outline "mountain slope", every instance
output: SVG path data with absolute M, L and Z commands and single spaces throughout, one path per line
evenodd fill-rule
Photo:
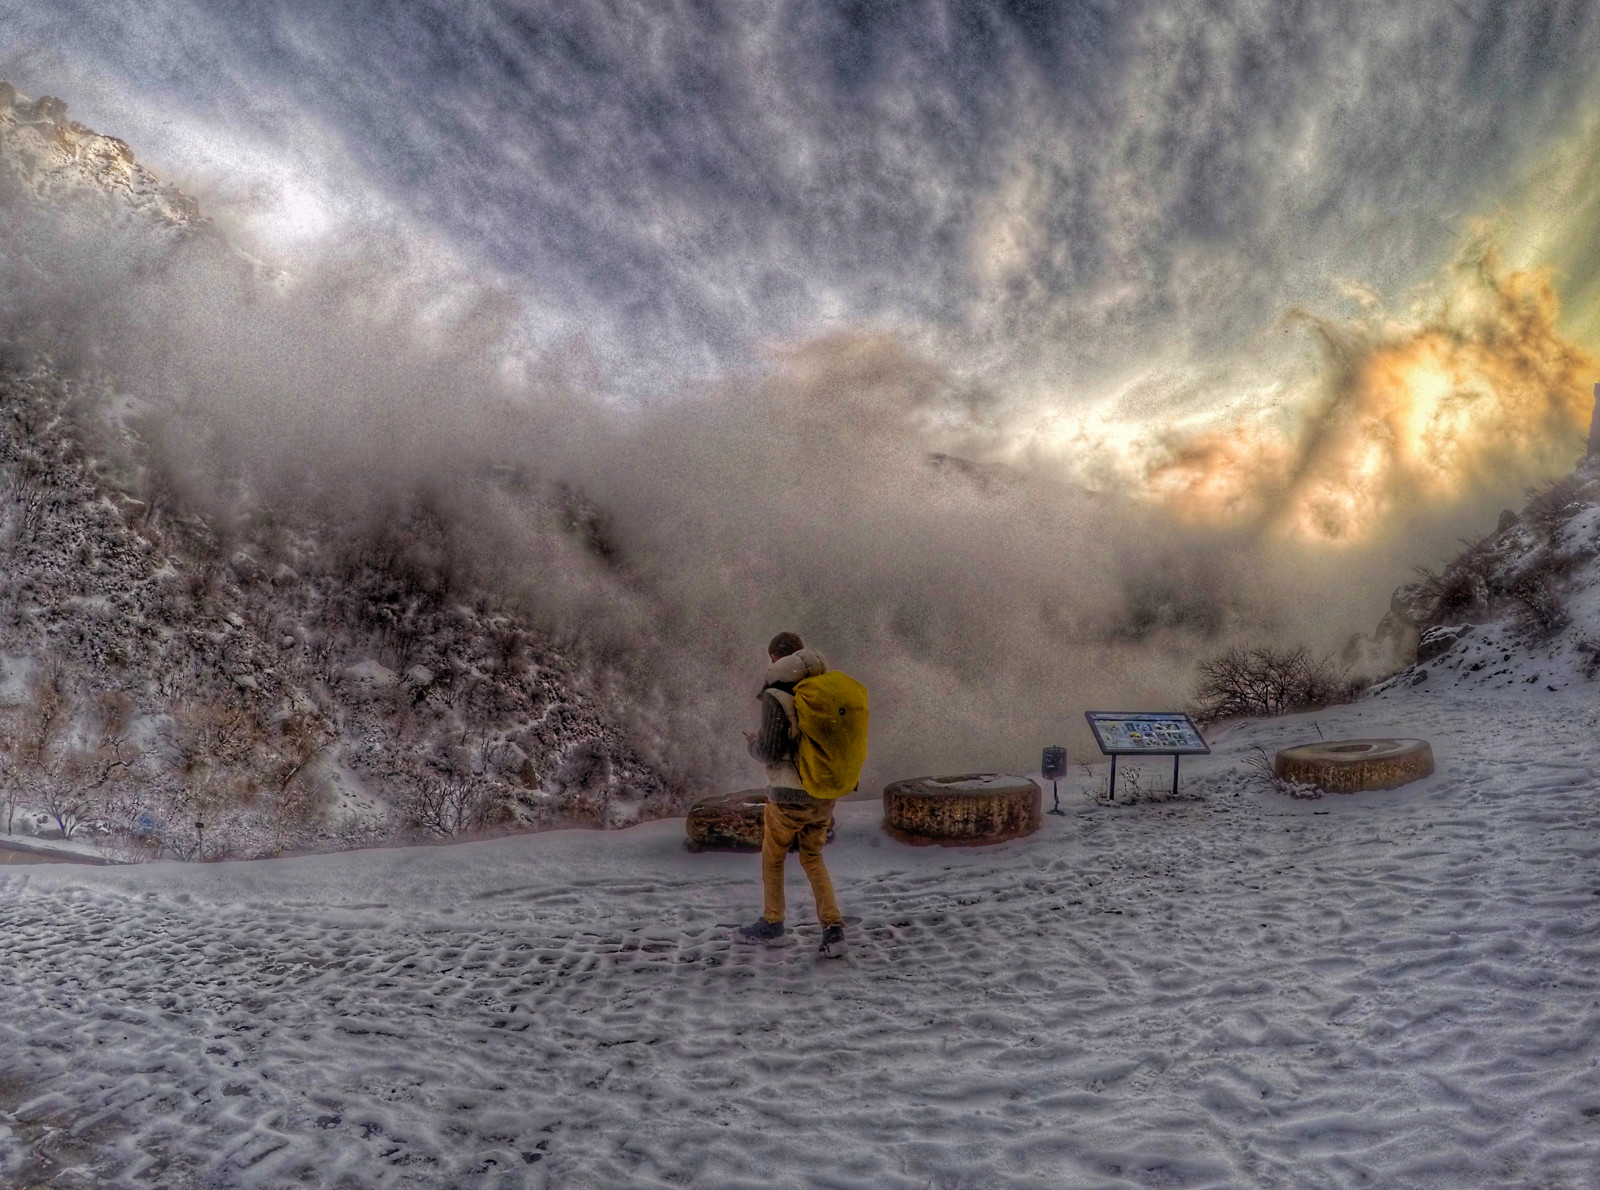
M 1580 688 L 1600 677 L 1600 453 L 1593 448 L 1573 473 L 1536 489 L 1521 513 L 1505 511 L 1495 532 L 1473 543 L 1437 573 L 1429 572 L 1396 593 L 1396 614 L 1416 641 L 1415 661 L 1376 688 L 1377 694 L 1409 685 L 1427 689 L 1488 688 L 1554 691 Z
M 219 268 L 224 298 L 271 317 L 276 291 L 204 221 L 195 204 L 139 167 L 123 143 L 70 123 L 59 100 L 31 101 L 0 85 L 0 206 L 12 231 L 0 237 L 0 261 L 17 283 L 0 334 L 0 652 L 6 798 L 27 808 L 22 829 L 84 825 L 116 834 L 116 848 L 146 855 L 255 854 L 291 847 L 340 845 L 418 830 L 438 834 L 577 821 L 610 826 L 669 811 L 706 778 L 671 756 L 662 694 L 625 659 L 600 655 L 542 605 L 537 569 L 627 596 L 628 582 L 598 514 L 573 490 L 469 444 L 428 472 L 376 467 L 372 475 L 263 456 L 260 422 L 236 421 L 158 381 L 131 390 L 104 342 L 73 338 L 88 302 L 55 277 L 91 251 L 113 257 L 129 284 L 175 285 Z

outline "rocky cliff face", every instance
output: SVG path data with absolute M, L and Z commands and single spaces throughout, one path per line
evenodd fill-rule
M 256 854 L 305 846 L 340 846 L 413 832 L 443 834 L 567 823 L 618 825 L 679 808 L 700 777 L 662 758 L 660 694 L 538 613 L 537 586 L 474 535 L 473 511 L 491 504 L 567 563 L 602 573 L 619 566 L 600 515 L 572 491 L 488 457 L 453 471 L 448 494 L 421 483 L 391 485 L 368 500 L 326 501 L 314 483 L 266 495 L 240 480 L 229 500 L 200 496 L 185 475 L 181 404 L 170 391 L 127 392 L 105 370 L 65 364 L 27 338 L 25 316 L 0 331 L 0 831 L 11 807 L 23 807 L 22 822 L 99 833 L 120 849 L 172 855 Z M 0 82 L 0 211 L 114 223 L 226 256 L 231 251 L 191 201 L 140 167 L 124 143 L 69 122 L 58 99 L 29 100 Z M 13 269 L 27 266 L 27 243 L 0 235 L 0 253 Z
M 206 226 L 195 201 L 162 182 L 136 161 L 127 143 L 95 132 L 66 118 L 66 103 L 49 95 L 30 101 L 5 80 L 0 80 L 0 200 L 24 195 L 64 208 L 83 201 L 100 205 L 114 202 L 122 215 L 162 222 L 176 230 L 197 230 Z

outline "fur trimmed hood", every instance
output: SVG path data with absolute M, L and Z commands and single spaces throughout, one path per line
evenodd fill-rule
M 794 684 L 806 678 L 818 676 L 829 671 L 828 663 L 819 650 L 804 648 L 799 651 L 777 660 L 770 665 L 757 696 L 774 686 L 792 688 Z

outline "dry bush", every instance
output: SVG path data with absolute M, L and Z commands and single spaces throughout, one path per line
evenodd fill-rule
M 1418 580 L 1414 585 L 1413 604 L 1417 611 L 1419 631 L 1439 625 L 1478 621 L 1488 615 L 1491 594 L 1490 585 L 1494 570 L 1493 549 L 1488 541 L 1466 541 L 1464 551 L 1438 572 L 1425 567 L 1416 567 Z
M 11 712 L 0 718 L 0 808 L 3 812 L 0 828 L 7 834 L 13 833 L 15 811 L 19 795 L 23 787 L 23 775 L 17 759 L 21 743 L 22 717 L 19 713 Z
M 1236 646 L 1199 665 L 1195 696 L 1196 719 L 1209 723 L 1226 719 L 1270 717 L 1351 701 L 1361 686 L 1327 657 L 1317 659 L 1303 645 L 1286 649 Z
M 1154 765 L 1155 774 L 1147 776 L 1146 770 L 1138 765 L 1118 765 L 1113 801 L 1109 775 L 1097 779 L 1087 764 L 1080 766 L 1085 776 L 1083 792 L 1093 804 L 1102 807 L 1168 804 L 1180 802 L 1201 802 L 1205 800 L 1201 786 L 1192 780 L 1183 783 L 1175 790 L 1171 783 L 1172 768 L 1169 762 Z M 1167 760 L 1171 758 L 1151 758 Z
M 104 809 L 113 802 L 138 801 L 142 798 L 144 753 L 128 739 L 136 708 L 131 698 L 121 691 L 98 691 L 89 701 L 89 738 L 70 747 L 61 747 L 59 737 L 71 715 L 60 667 L 50 667 L 38 674 L 31 692 L 24 754 L 31 769 L 33 796 L 56 823 L 64 838 L 72 838 L 79 828 L 104 817 Z
M 1585 636 L 1575 645 L 1575 650 L 1582 659 L 1582 666 L 1584 675 L 1587 680 L 1594 680 L 1600 676 L 1600 641 L 1592 637 Z
M 1574 474 L 1561 477 L 1525 490 L 1529 501 L 1522 515 L 1522 522 L 1537 533 L 1547 545 L 1553 545 L 1559 538 L 1562 530 L 1573 515 L 1584 503 L 1578 496 L 1584 481 Z
M 1302 800 L 1315 800 L 1322 797 L 1322 790 L 1315 786 L 1291 780 L 1278 776 L 1275 771 L 1272 758 L 1260 745 L 1253 745 L 1242 760 L 1244 768 L 1240 782 L 1243 787 L 1252 791 L 1278 794 Z
M 502 808 L 491 786 L 469 776 L 442 776 L 428 775 L 417 781 L 403 798 L 401 810 L 408 825 L 427 834 L 439 837 L 451 837 L 480 830 L 497 820 Z
M 312 710 L 291 714 L 279 726 L 268 756 L 271 793 L 265 811 L 274 850 L 282 850 L 300 838 L 318 819 L 327 804 L 330 793 L 328 783 L 317 770 L 316 762 L 337 738 L 337 733 L 328 721 Z
M 20 722 L 16 729 L 12 754 L 16 783 L 28 793 L 30 801 L 44 805 L 61 827 L 65 835 L 70 835 L 69 822 L 76 826 L 76 813 L 72 807 L 64 804 L 52 807 L 51 803 L 59 800 L 62 762 L 59 747 L 70 721 L 70 708 L 64 669 L 58 662 L 50 661 L 39 666 L 30 677 Z M 65 816 L 65 820 L 55 812 L 59 809 Z
M 1524 632 L 1535 640 L 1547 639 L 1565 627 L 1570 620 L 1561 591 L 1562 579 L 1572 566 L 1569 559 L 1547 550 L 1538 555 L 1513 578 L 1507 593 L 1516 610 L 1518 621 Z
M 188 703 L 175 708 L 172 715 L 173 725 L 170 740 L 178 771 L 189 779 L 204 771 L 232 768 L 250 761 L 262 739 L 260 728 L 252 714 L 242 708 L 214 703 Z

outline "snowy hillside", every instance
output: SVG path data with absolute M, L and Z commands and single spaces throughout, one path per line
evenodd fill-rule
M 606 834 L 574 831 L 441 848 L 240 864 L 18 869 L 1 880 L 0 1166 L 15 1185 L 491 1187 L 804 1186 L 1432 1188 L 1593 1186 L 1600 1144 L 1600 888 L 1595 885 L 1597 714 L 1591 693 L 1429 684 L 1315 716 L 1325 735 L 1417 734 L 1434 742 L 1438 774 L 1400 791 L 1298 801 L 1242 789 L 1244 753 L 1316 738 L 1309 716 L 1237 727 L 1184 775 L 1201 800 L 1107 808 L 1076 793 L 1038 836 L 982 850 L 911 849 L 881 834 L 874 804 L 849 804 L 828 857 L 851 928 L 851 958 L 819 964 L 810 951 L 810 906 L 797 915 L 800 947 L 750 951 L 728 937 L 759 905 L 755 856 L 686 853 L 677 820 Z
M 254 318 L 277 296 L 185 199 L 136 163 L 123 143 L 69 121 L 59 100 L 32 100 L 0 85 L 0 261 L 14 285 L 0 303 L 0 654 L 0 830 L 95 833 L 116 855 L 222 856 L 575 822 L 609 826 L 671 811 L 699 786 L 701 772 L 672 756 L 656 690 L 615 658 L 599 657 L 537 603 L 563 572 L 618 586 L 602 516 L 577 492 L 481 452 L 437 462 L 447 481 L 374 468 L 375 479 L 332 468 L 311 478 L 245 469 L 224 455 L 227 426 L 179 383 L 128 392 L 95 362 L 105 351 L 76 348 L 71 368 L 53 354 L 93 293 L 62 298 L 49 270 L 73 268 L 87 252 L 116 284 L 200 275 Z M 232 444 L 253 456 L 261 426 L 245 425 Z
M 1600 456 L 1590 454 L 1572 474 L 1541 487 L 1520 514 L 1507 510 L 1495 534 L 1473 543 L 1439 572 L 1401 589 L 1396 596 L 1415 638 L 1416 662 L 1375 689 L 1377 694 L 1418 686 L 1424 693 L 1457 688 L 1521 689 L 1527 692 L 1592 691 L 1600 670 Z

